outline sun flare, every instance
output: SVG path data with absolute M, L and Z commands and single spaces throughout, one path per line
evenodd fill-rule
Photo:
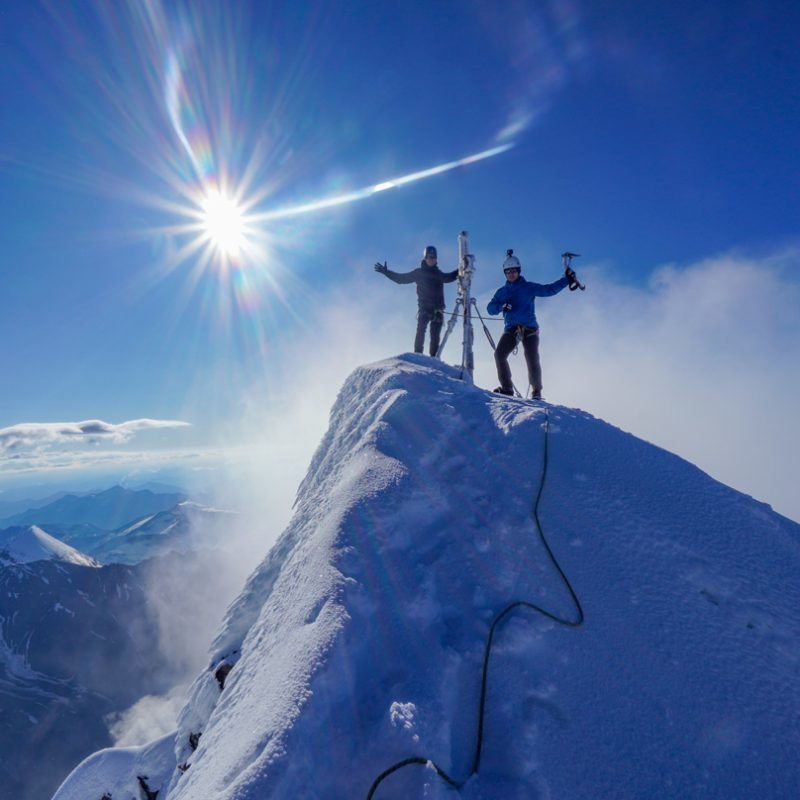
M 217 190 L 213 190 L 208 192 L 202 203 L 202 222 L 204 234 L 208 242 L 222 255 L 228 257 L 236 257 L 245 246 L 247 241 L 246 220 L 242 209 L 233 198 Z

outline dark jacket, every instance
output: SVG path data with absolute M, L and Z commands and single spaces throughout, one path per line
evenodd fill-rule
M 487 310 L 489 314 L 495 315 L 503 311 L 504 321 L 504 330 L 511 330 L 519 326 L 538 328 L 538 324 L 535 314 L 534 297 L 543 297 L 555 295 L 569 285 L 566 276 L 550 284 L 540 284 L 526 281 L 521 275 L 516 281 L 512 282 L 507 281 L 496 293 L 487 306 Z M 511 306 L 508 310 L 502 311 L 506 305 Z
M 437 266 L 429 267 L 423 259 L 419 268 L 407 273 L 400 273 L 387 269 L 381 271 L 391 280 L 399 284 L 405 284 L 416 283 L 416 287 L 418 303 L 418 309 L 426 311 L 433 311 L 445 308 L 443 284 L 455 281 L 458 276 L 458 270 L 444 273 Z

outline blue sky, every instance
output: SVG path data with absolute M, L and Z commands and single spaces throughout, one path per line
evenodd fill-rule
M 292 478 L 304 469 L 343 378 L 359 364 L 411 348 L 414 295 L 372 273 L 378 258 L 399 271 L 415 267 L 424 244 L 438 244 L 443 268 L 455 267 L 457 233 L 469 229 L 477 266 L 475 292 L 483 302 L 502 281 L 499 267 L 507 247 L 514 247 L 529 279 L 555 280 L 564 248 L 581 252 L 577 265 L 589 291 L 543 303 L 543 356 L 548 400 L 577 405 L 687 457 L 721 479 L 798 518 L 788 475 L 799 442 L 790 399 L 797 386 L 798 215 L 800 60 L 794 39 L 800 10 L 774 2 L 442 2 L 430 3 L 319 2 L 251 3 L 6 3 L 0 15 L 0 197 L 4 246 L 0 308 L 0 431 L 13 427 L 0 461 L 0 490 L 47 476 L 56 481 L 110 469 L 127 452 L 123 473 L 168 463 L 242 462 L 230 448 L 257 445 L 256 465 L 300 453 Z M 202 247 L 201 199 L 216 188 L 237 195 L 247 214 L 246 243 L 233 258 Z M 357 191 L 501 146 L 508 150 L 383 192 Z M 360 199 L 302 213 L 284 212 L 355 192 Z M 480 354 L 476 382 L 495 386 L 489 354 Z M 87 435 L 63 434 L 63 423 L 101 420 Z M 774 409 L 774 416 L 751 428 L 753 404 Z M 45 441 L 30 424 L 62 426 Z M 725 451 L 735 439 L 750 449 L 737 455 Z

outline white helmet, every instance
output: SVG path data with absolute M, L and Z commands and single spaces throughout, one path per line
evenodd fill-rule
M 507 251 L 507 257 L 503 263 L 503 271 L 506 272 L 510 270 L 517 270 L 521 271 L 521 264 L 518 258 L 513 255 L 513 250 L 509 249 Z

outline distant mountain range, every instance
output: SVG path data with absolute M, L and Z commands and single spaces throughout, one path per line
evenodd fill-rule
M 0 521 L 0 791 L 0 796 L 24 800 L 47 800 L 70 769 L 88 753 L 113 744 L 105 720 L 109 714 L 123 711 L 147 694 L 165 694 L 179 682 L 183 663 L 165 659 L 159 641 L 159 611 L 166 601 L 154 602 L 153 593 L 180 595 L 184 585 L 209 585 L 208 569 L 216 569 L 214 558 L 188 559 L 188 551 L 207 550 L 224 541 L 236 515 L 193 503 L 182 493 L 115 487 L 94 493 L 54 495 L 40 507 L 22 509 Z M 198 629 L 197 612 L 180 614 L 191 632 Z
M 83 495 L 69 494 L 61 496 L 45 505 L 25 510 L 0 519 L 0 528 L 16 526 L 58 524 L 64 526 L 86 524 L 107 530 L 115 530 L 147 515 L 167 510 L 187 498 L 181 493 L 156 493 L 147 489 L 135 490 L 115 486 L 105 490 Z
M 111 712 L 124 710 L 146 694 L 166 692 L 175 684 L 176 672 L 161 654 L 153 633 L 156 621 L 147 596 L 149 563 L 135 566 L 112 565 L 100 568 L 52 559 L 0 566 L 0 780 L 0 796 L 22 800 L 47 800 L 70 769 L 90 751 L 113 743 L 103 719 Z
M 8 491 L 3 491 L 0 495 L 0 519 L 6 519 L 14 515 L 29 509 L 38 508 L 53 502 L 69 494 L 68 492 L 58 492 L 39 497 L 34 497 L 26 495 L 17 498 L 15 494 L 10 495 Z

